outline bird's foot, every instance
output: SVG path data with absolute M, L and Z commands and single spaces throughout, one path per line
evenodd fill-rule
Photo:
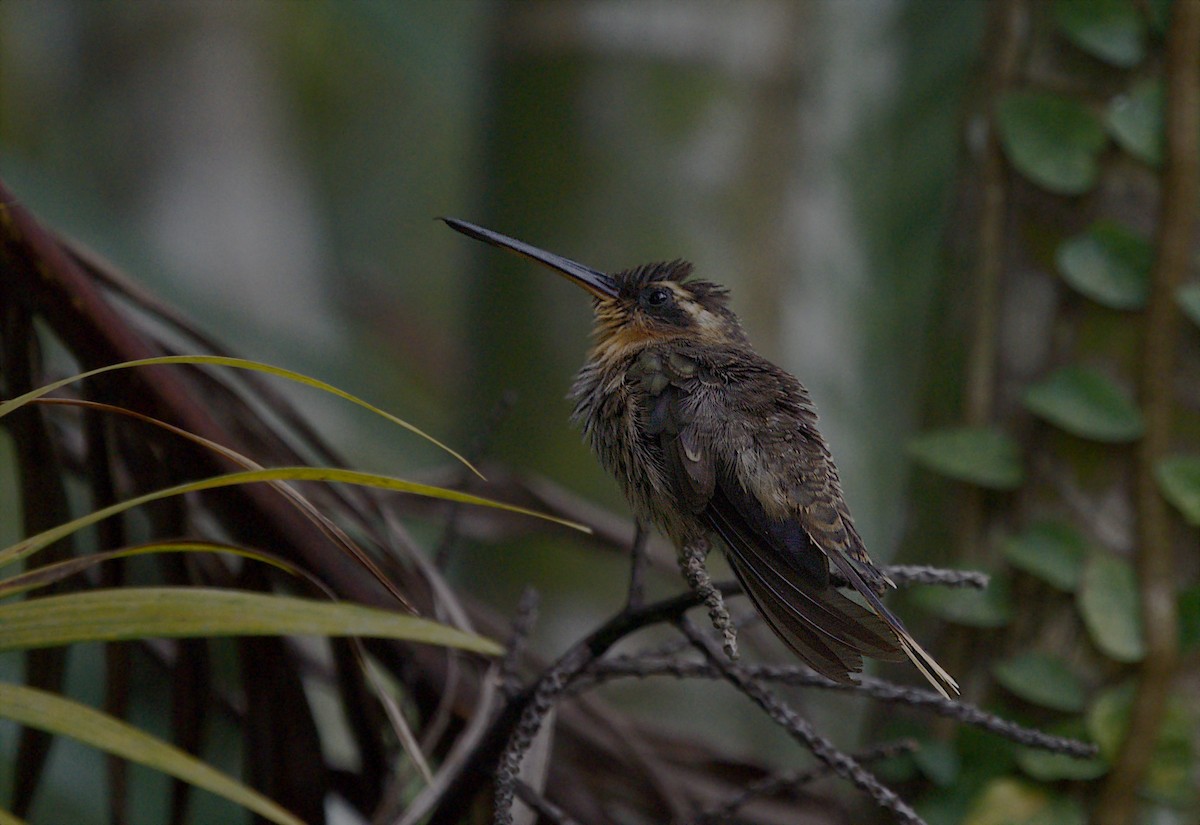
M 714 628 L 722 633 L 724 650 L 731 660 L 739 659 L 736 630 L 720 590 L 714 586 L 706 567 L 705 559 L 708 548 L 707 543 L 693 543 L 685 546 L 679 557 L 680 567 L 686 580 L 690 586 L 704 601 Z

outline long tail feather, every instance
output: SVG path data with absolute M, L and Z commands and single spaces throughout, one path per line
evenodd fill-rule
M 734 557 L 730 557 L 731 566 L 747 595 L 776 635 L 806 664 L 815 671 L 832 680 L 844 684 L 855 684 L 851 674 L 862 671 L 862 657 L 857 651 L 817 631 L 819 626 L 792 605 L 779 600 L 774 591 L 767 587 Z
M 855 589 L 866 599 L 868 603 L 898 637 L 907 656 L 934 688 L 946 699 L 950 699 L 950 691 L 957 695 L 959 691 L 959 686 L 952 676 L 933 659 L 906 629 L 898 617 L 891 612 L 861 577 L 850 562 L 837 553 L 830 554 L 835 564 Z
M 798 578 L 791 568 L 782 569 L 752 536 L 746 535 L 722 508 L 714 507 L 709 510 L 710 522 L 729 549 L 731 559 L 739 560 L 748 577 L 770 596 L 781 612 L 793 614 L 807 624 L 810 630 L 859 654 L 890 660 L 901 651 L 898 642 L 889 627 L 874 614 L 827 585 L 815 585 Z
M 779 570 L 753 540 L 719 512 L 713 511 L 709 522 L 727 546 L 730 564 L 745 592 L 777 636 L 803 661 L 819 673 L 839 683 L 856 684 L 851 674 L 862 671 L 862 653 L 885 659 L 904 658 L 903 647 L 887 625 L 876 615 L 828 585 L 808 584 Z

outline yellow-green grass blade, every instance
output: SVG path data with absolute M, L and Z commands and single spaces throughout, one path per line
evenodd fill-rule
M 219 543 L 198 541 L 167 541 L 146 544 L 70 558 L 53 564 L 40 566 L 19 575 L 0 580 L 0 599 L 6 598 L 56 583 L 107 561 L 157 553 L 187 552 L 231 554 L 268 564 L 290 574 L 318 584 L 317 580 L 283 559 L 270 554 Z
M 230 554 L 272 565 L 292 575 L 303 579 L 332 599 L 336 598 L 335 593 L 316 577 L 273 555 L 244 548 L 210 542 L 190 541 L 170 541 L 134 546 L 65 560 L 54 564 L 42 566 L 0 582 L 0 599 L 16 595 L 55 583 L 106 561 L 149 554 L 175 552 L 201 552 Z M 432 774 L 416 740 L 403 716 L 398 711 L 392 712 L 396 704 L 381 692 L 380 696 L 399 739 L 427 783 L 432 783 Z M 357 659 L 377 691 L 384 691 L 356 641 L 353 649 Z M 3 810 L 0 808 L 0 825 L 4 825 Z
M 402 604 L 411 609 L 410 604 L 391 579 L 382 571 L 371 557 L 339 527 L 296 490 L 282 482 L 273 482 L 272 486 L 286 496 L 298 510 L 345 552 L 365 568 Z M 263 466 L 236 451 L 191 432 L 182 429 L 161 420 L 127 408 L 79 399 L 39 398 L 29 403 L 52 405 L 60 404 L 96 410 L 110 414 L 123 415 L 170 432 L 222 456 L 244 470 L 263 470 Z
M 84 705 L 38 689 L 0 682 L 0 716 L 29 727 L 72 738 L 98 749 L 169 774 L 227 799 L 280 825 L 305 825 L 302 821 L 271 800 L 185 752 L 122 721 Z M 8 822 L 20 822 L 15 817 Z
M 489 655 L 503 653 L 503 648 L 491 640 L 426 619 L 346 602 L 329 602 L 235 590 L 192 587 L 124 587 L 48 596 L 0 605 L 0 651 L 61 646 L 81 642 L 105 642 L 147 638 L 288 635 L 345 636 L 387 638 L 452 647 Z
M 177 495 L 249 483 L 283 481 L 308 481 L 348 483 L 438 498 L 461 503 L 498 508 L 551 521 L 587 532 L 588 528 L 578 524 L 534 511 L 461 492 L 372 473 L 334 468 L 310 467 L 286 467 L 237 472 L 216 476 L 148 493 L 98 510 L 20 541 L 0 551 L 0 566 L 22 559 L 76 531 L 140 505 Z
M 182 355 L 142 359 L 112 364 L 56 381 L 4 402 L 0 404 L 0 418 L 31 401 L 69 384 L 100 374 L 116 370 L 150 366 L 182 364 L 197 365 L 213 365 L 259 372 L 277 376 L 330 393 L 370 411 L 427 440 L 452 456 L 481 478 L 482 474 L 464 457 L 448 446 L 411 424 L 347 392 L 325 382 L 288 369 L 246 359 L 209 355 Z

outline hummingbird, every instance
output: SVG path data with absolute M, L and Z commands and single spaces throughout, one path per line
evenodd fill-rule
M 821 433 L 811 396 L 797 378 L 757 354 L 734 313 L 728 306 L 729 290 L 715 283 L 692 277 L 692 264 L 682 260 L 647 264 L 608 274 L 485 228 L 455 218 L 441 218 L 448 226 L 470 237 L 526 257 L 561 274 L 591 295 L 594 309 L 593 345 L 570 391 L 574 420 L 602 465 L 617 480 L 637 519 L 660 528 L 683 553 L 707 552 L 712 537 L 718 538 L 739 584 L 770 628 L 809 667 L 835 682 L 853 685 L 864 655 L 891 662 L 907 658 L 944 697 L 959 690 L 955 681 L 918 643 L 880 598 L 893 583 L 870 559 L 844 499 L 837 469 Z M 861 600 L 851 599 L 833 584 L 830 563 Z

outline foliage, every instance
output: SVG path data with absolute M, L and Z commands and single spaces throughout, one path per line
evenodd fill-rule
M 1144 427 L 1141 416 L 1133 402 L 1124 393 L 1102 374 L 1081 366 L 1065 366 L 1028 388 L 1024 398 L 1026 407 L 1040 417 L 1081 438 L 1113 443 L 1133 441 L 1141 435 Z
M 1138 622 L 1149 577 L 1136 562 L 1134 468 L 1164 405 L 1145 399 L 1139 343 L 1160 300 L 1157 188 L 1175 173 L 1163 120 L 1177 112 L 1163 44 L 1175 24 L 1171 0 L 1002 0 L 989 4 L 696 4 L 667 17 L 630 8 L 418 0 L 400 4 L 123 4 L 121 9 L 0 4 L 0 79 L 5 97 L 0 172 L 61 231 L 130 264 L 146 282 L 248 352 L 327 375 L 456 436 L 491 483 L 368 416 L 373 434 L 309 398 L 282 400 L 268 383 L 207 364 L 107 372 L 5 419 L 17 438 L 0 440 L 37 508 L 22 515 L 37 535 L 88 511 L 230 473 L 219 445 L 275 468 L 346 467 L 323 443 L 332 435 L 362 463 L 421 467 L 415 479 L 592 524 L 596 534 L 584 540 L 519 514 L 311 480 L 216 486 L 154 500 L 66 536 L 6 585 L 69 596 L 79 586 L 280 591 L 393 608 L 401 595 L 426 615 L 499 639 L 511 630 L 501 617 L 528 578 L 555 595 L 535 631 L 530 603 L 519 609 L 508 656 L 492 671 L 473 655 L 373 639 L 365 672 L 344 642 L 241 637 L 84 644 L 27 653 L 25 678 L 129 720 L 234 775 L 245 756 L 245 783 L 318 822 L 329 792 L 385 820 L 437 796 L 395 741 L 413 723 L 437 778 L 486 733 L 500 758 L 506 710 L 552 706 L 511 790 L 549 821 L 603 821 L 601 802 L 660 813 L 702 787 L 712 815 L 766 822 L 844 818 L 841 802 L 806 790 L 831 764 L 786 772 L 756 750 L 770 722 L 729 711 L 733 700 L 802 697 L 816 724 L 858 722 L 878 700 L 907 725 L 897 739 L 850 753 L 889 781 L 929 823 L 1078 820 L 1129 770 L 1119 764 L 1125 739 L 1147 743 L 1142 687 L 1163 683 L 1153 633 Z M 924 585 L 897 595 L 933 618 L 913 630 L 959 660 L 951 667 L 983 707 L 1067 737 L 1102 741 L 1106 753 L 1086 760 L 996 738 L 1002 721 L 968 705 L 945 706 L 880 679 L 822 702 L 800 668 L 721 667 L 671 619 L 601 657 L 554 696 L 558 651 L 575 645 L 617 594 L 632 524 L 574 495 L 615 503 L 618 492 L 583 454 L 560 396 L 585 344 L 587 304 L 561 301 L 517 262 L 465 275 L 457 246 L 430 226 L 444 212 L 471 216 L 609 267 L 686 254 L 703 276 L 729 283 L 755 344 L 798 370 L 825 416 L 860 529 L 885 560 L 898 525 L 911 520 L 918 557 L 992 572 L 987 590 Z M 4 398 L 75 371 L 172 352 L 213 351 L 199 332 L 75 244 L 60 244 L 32 263 L 74 285 L 0 272 Z M 85 770 L 60 770 L 79 748 L 56 746 L 39 805 L 53 804 L 55 770 L 103 816 L 141 821 L 236 821 L 243 812 L 92 757 Z M 1150 476 L 1171 505 L 1173 531 L 1191 541 L 1198 515 L 1192 327 L 1183 328 L 1174 444 Z M 1155 741 L 1140 814 L 1166 824 L 1196 819 L 1180 777 L 1195 771 L 1195 745 L 1167 735 Z M 1177 571 L 1179 643 L 1193 659 L 1200 633 L 1200 591 L 1186 552 Z M 920 467 L 914 508 L 895 503 L 917 393 L 927 390 L 930 419 L 908 454 Z M 991 45 L 981 100 L 962 101 L 978 40 L 963 18 L 987 15 Z M 666 714 L 628 713 L 627 686 L 596 696 L 594 684 L 632 676 Z M 12 748 L 13 776 L 35 776 L 46 752 L 26 734 Z M 995 175 L 967 166 L 959 204 L 944 197 L 958 145 Z M 651 547 L 652 587 L 679 584 L 668 550 Z M 1169 296 L 1200 327 L 1200 286 L 1192 279 Z M 672 679 L 723 681 L 665 700 Z M 1195 721 L 1163 698 L 1172 730 L 1195 730 Z M 962 392 L 953 414 L 937 408 L 937 392 Z M 828 184 L 846 166 L 860 189 Z M 999 221 L 972 220 L 999 198 Z M 861 49 L 845 48 L 847 32 L 868 35 Z M 486 759 L 475 788 L 490 792 Z M 231 254 L 257 240 L 258 257 Z M 10 798 L 30 799 L 27 778 Z
M 1144 307 L 1149 291 L 1149 280 L 1153 254 L 1150 244 L 1120 224 L 1112 221 L 1098 221 L 1081 234 L 1063 242 L 1057 250 L 1056 263 L 1065 280 L 1079 292 L 1101 304 L 1117 309 L 1140 309 Z
M 991 489 L 1010 490 L 1019 486 L 1024 478 L 1018 447 L 1012 439 L 1003 433 L 981 428 L 960 428 L 949 430 L 925 433 L 908 444 L 909 454 L 920 463 L 949 477 Z
M 228 590 L 197 588 L 139 588 L 99 589 L 30 598 L 39 589 L 50 587 L 103 563 L 117 563 L 134 556 L 171 552 L 200 553 L 222 552 L 267 564 L 315 583 L 331 596 L 329 588 L 276 557 L 247 549 L 203 542 L 171 542 L 116 549 L 36 567 L 0 581 L 0 596 L 11 599 L 0 607 L 0 650 L 39 650 L 88 641 L 127 641 L 149 638 L 290 635 L 370 636 L 447 646 L 493 655 L 503 649 L 486 639 L 420 618 L 346 603 L 322 602 Z M 301 821 L 265 797 L 183 751 L 110 716 L 42 690 L 0 682 L 0 715 L 35 730 L 71 737 L 128 760 L 153 767 L 226 798 L 275 822 L 295 825 Z M 377 475 L 327 468 L 286 468 L 269 470 L 256 469 L 195 481 L 129 499 L 51 528 L 0 551 L 0 567 L 28 559 L 91 524 L 116 517 L 148 503 L 225 486 L 269 482 L 285 494 L 296 498 L 281 482 L 320 481 L 368 485 L 536 515 L 528 511 L 457 492 Z M 308 377 L 258 363 L 215 356 L 173 356 L 112 365 L 45 385 L 0 404 L 0 418 L 18 413 L 54 390 L 112 370 L 163 365 L 213 364 L 275 374 L 334 393 L 382 415 L 388 415 L 342 391 Z M 247 467 L 257 466 L 224 447 L 213 449 Z
M 1094 186 L 1098 173 L 1098 160 L 1105 143 L 1105 136 L 1099 119 L 1082 103 L 1054 93 L 1036 91 L 1032 92 L 1010 92 L 998 102 L 997 121 L 1003 145 L 1013 165 L 1032 180 L 1053 193 L 1068 195 L 1082 194 Z
M 986 358 L 967 363 L 964 430 L 1013 433 L 1010 462 L 1028 469 L 1009 485 L 995 485 L 986 472 L 963 472 L 962 463 L 984 466 L 970 451 L 930 461 L 928 444 L 947 430 L 944 423 L 912 442 L 912 454 L 926 467 L 960 482 L 1008 491 L 1004 497 L 963 497 L 979 516 L 958 536 L 967 551 L 995 559 L 1019 609 L 982 611 L 982 602 L 950 608 L 942 597 L 918 599 L 918 605 L 975 630 L 967 643 L 1001 691 L 1059 733 L 1086 731 L 1101 747 L 1098 758 L 1081 761 L 1018 749 L 1014 769 L 989 779 L 974 796 L 964 822 L 1123 822 L 1151 815 L 1148 801 L 1136 814 L 1138 788 L 1166 821 L 1193 821 L 1200 802 L 1185 776 L 1196 776 L 1199 744 L 1183 690 L 1185 665 L 1168 639 L 1189 640 L 1197 621 L 1194 570 L 1174 576 L 1181 524 L 1200 525 L 1200 467 L 1181 434 L 1195 428 L 1170 425 L 1195 413 L 1178 387 L 1195 384 L 1195 358 L 1173 361 L 1170 355 L 1195 336 L 1172 313 L 1200 318 L 1195 283 L 1180 285 L 1196 271 L 1175 249 L 1194 249 L 1195 163 L 1169 163 L 1170 151 L 1199 155 L 1198 134 L 1182 131 L 1170 144 L 1164 135 L 1170 89 L 1180 122 L 1196 124 L 1194 44 L 1161 22 L 1172 14 L 1175 26 L 1195 14 L 1178 3 L 1137 4 L 1128 0 L 1056 0 L 1044 15 L 1021 3 L 997 4 L 988 73 L 997 154 L 984 156 L 975 185 L 1002 187 L 972 218 L 985 227 L 976 234 L 997 244 L 974 248 L 979 273 L 998 272 L 997 289 L 977 304 L 971 346 Z M 1005 304 L 1022 290 L 1016 260 L 1030 261 L 1044 279 L 1055 269 L 1070 290 L 1056 293 L 1046 330 L 1035 330 Z M 1003 361 L 987 361 L 987 335 L 1033 335 L 1041 366 L 1008 372 Z M 1164 226 L 1150 233 L 1143 218 L 1150 201 Z M 950 794 L 934 788 L 928 804 L 942 811 Z M 1181 65 L 1162 58 L 1173 50 L 1194 56 Z M 981 633 L 992 632 L 986 646 L 1003 654 L 981 653 Z M 1110 194 L 1145 186 L 1133 200 Z M 1017 227 L 1015 234 L 989 234 L 990 227 Z M 1154 720 L 1145 728 L 1132 729 L 1129 719 Z M 1158 346 L 1145 342 L 1164 333 L 1173 337 Z M 1151 754 L 1144 764 L 1130 759 L 1138 751 Z M 963 754 L 964 774 L 978 768 Z

